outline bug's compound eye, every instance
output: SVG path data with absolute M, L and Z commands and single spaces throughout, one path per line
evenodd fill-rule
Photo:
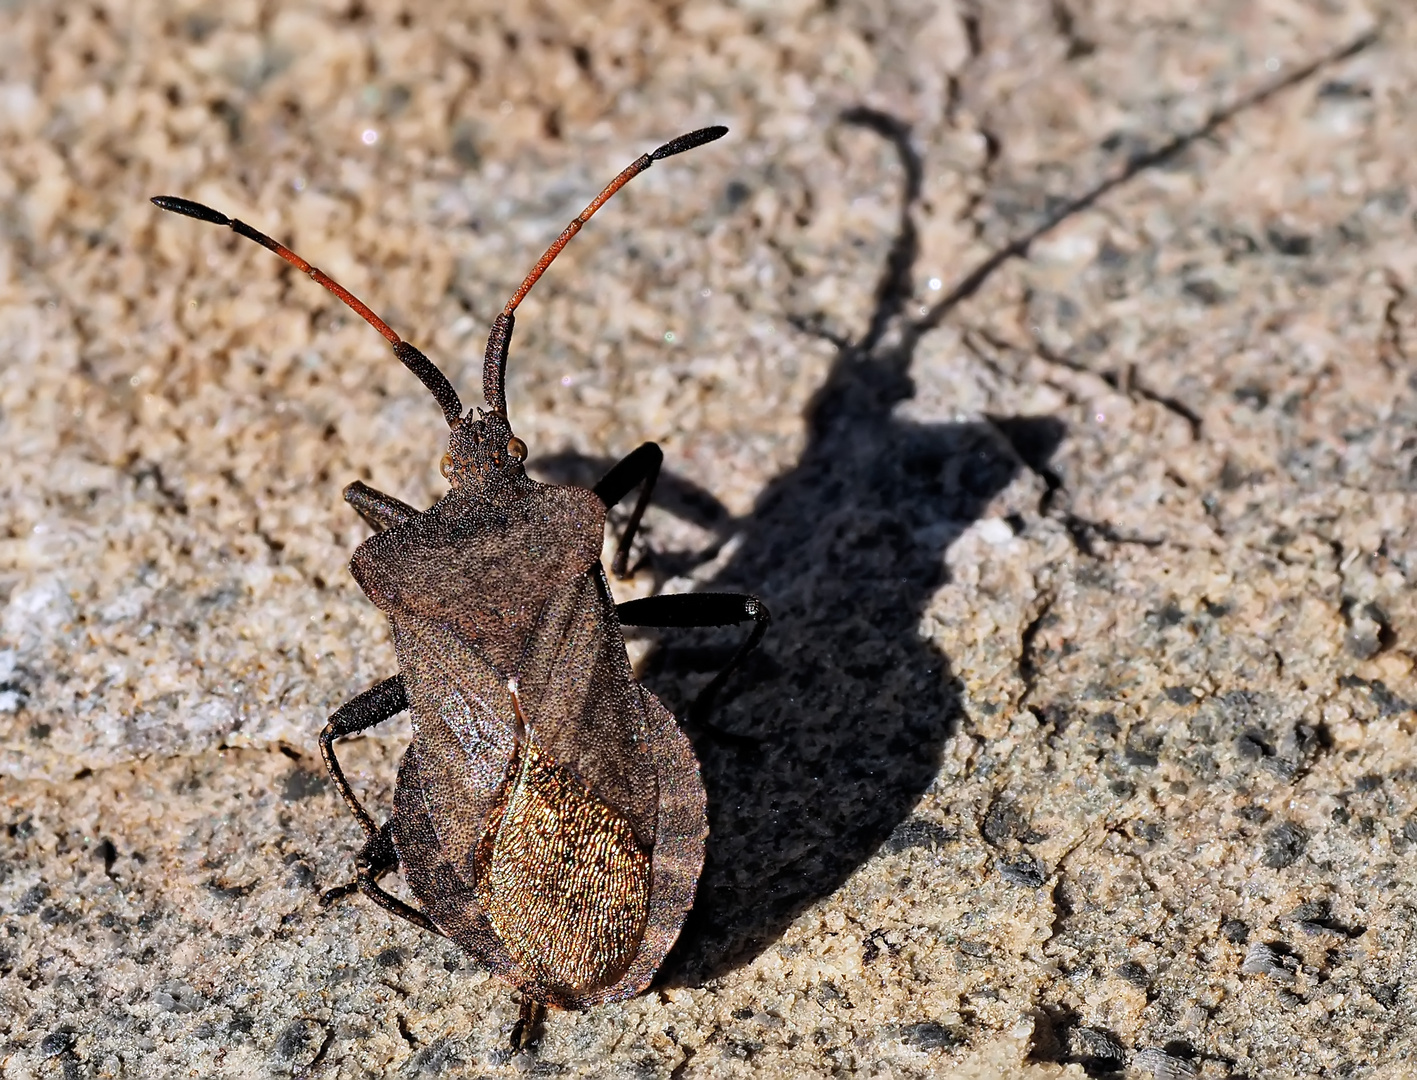
M 513 435 L 508 441 L 506 450 L 510 458 L 517 462 L 523 462 L 526 458 L 528 453 L 528 449 L 524 441 Z
M 445 453 L 440 460 L 439 469 L 445 479 L 451 479 L 454 468 L 454 461 L 452 455 Z

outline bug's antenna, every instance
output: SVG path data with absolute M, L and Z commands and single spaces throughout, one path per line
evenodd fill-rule
M 531 270 L 493 323 L 489 333 L 483 376 L 484 396 L 491 411 L 505 417 L 507 413 L 504 378 L 507 353 L 514 322 L 514 311 L 556 257 L 596 211 L 627 183 L 658 160 L 684 152 L 720 138 L 729 130 L 723 126 L 711 126 L 681 135 L 638 159 L 625 169 L 568 225 Z
M 462 406 L 458 395 L 446 376 L 417 348 L 406 342 L 366 305 L 346 289 L 323 272 L 277 241 L 240 221 L 194 201 L 174 196 L 158 196 L 151 199 L 152 203 L 162 209 L 210 223 L 228 226 L 239 235 L 251 240 L 273 252 L 329 291 L 372 326 L 389 341 L 397 358 L 420 380 L 436 399 L 450 427 L 460 422 Z

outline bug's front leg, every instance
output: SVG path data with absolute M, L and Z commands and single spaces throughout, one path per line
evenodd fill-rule
M 401 524 L 416 516 L 417 512 L 413 507 L 358 481 L 354 481 L 344 489 L 343 497 L 375 530 L 381 532 L 390 527 Z
M 593 488 L 594 492 L 608 508 L 615 506 L 636 487 L 642 485 L 640 494 L 618 543 L 611 565 L 612 572 L 619 578 L 628 577 L 627 566 L 630 547 L 651 496 L 660 472 L 663 460 L 662 450 L 656 443 L 646 442 L 617 463 Z
M 399 865 L 388 825 L 378 827 L 359 801 L 343 772 L 334 751 L 335 740 L 370 728 L 389 719 L 408 708 L 409 704 L 402 676 L 394 676 L 375 685 L 342 706 L 330 718 L 319 736 L 321 753 L 333 782 L 366 836 L 366 842 L 355 857 L 356 881 L 328 890 L 321 898 L 321 904 L 326 905 L 359 891 L 390 912 L 432 932 L 441 933 L 426 915 L 383 890 L 377 882 Z
M 760 642 L 770 622 L 770 614 L 765 604 L 754 595 L 734 593 L 687 593 L 640 598 L 617 605 L 617 615 L 623 625 L 664 628 L 720 627 L 734 625 L 751 620 L 754 624 L 752 631 L 727 664 L 701 692 L 690 707 L 689 717 L 701 723 L 721 687 Z

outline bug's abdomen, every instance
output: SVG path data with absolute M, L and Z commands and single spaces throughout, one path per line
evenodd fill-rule
M 637 841 L 627 817 L 593 794 L 577 776 L 545 755 L 532 743 L 524 743 L 507 799 L 495 814 L 478 853 L 477 899 L 493 929 L 525 973 L 544 986 L 568 994 L 583 994 L 615 983 L 634 959 L 645 931 L 651 879 L 651 855 Z

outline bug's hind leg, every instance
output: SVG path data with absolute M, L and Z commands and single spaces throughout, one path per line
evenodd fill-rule
M 344 489 L 343 497 L 375 530 L 381 532 L 390 527 L 401 524 L 416 516 L 417 512 L 413 507 L 393 497 L 378 491 L 359 481 L 354 481 Z
M 356 892 L 361 893 L 388 912 L 432 933 L 446 936 L 424 913 L 382 889 L 378 883 L 381 878 L 397 868 L 398 861 L 391 837 L 391 823 L 386 823 L 365 844 L 355 858 L 356 874 L 355 881 L 329 890 L 321 896 L 320 902 L 323 907 Z
M 770 614 L 765 604 L 755 596 L 735 593 L 687 593 L 655 596 L 628 601 L 617 606 L 617 613 L 623 625 L 666 628 L 718 627 L 734 625 L 751 620 L 754 625 L 748 637 L 725 666 L 700 693 L 689 709 L 689 718 L 708 727 L 705 717 L 721 687 L 760 642 L 770 622 Z
M 518 1019 L 512 1030 L 510 1039 L 511 1049 L 519 1052 L 530 1048 L 540 1041 L 541 1029 L 547 1011 L 545 1005 L 523 993 Z
M 663 460 L 662 450 L 656 443 L 646 442 L 617 463 L 593 488 L 594 493 L 610 508 L 618 504 L 636 487 L 642 485 L 639 497 L 619 540 L 610 570 L 619 578 L 627 577 L 628 558 L 631 545 L 651 496 L 660 472 Z
M 401 676 L 394 676 L 377 684 L 341 706 L 330 718 L 319 736 L 321 753 L 333 782 L 366 836 L 366 842 L 355 858 L 356 881 L 328 890 L 321 898 L 321 904 L 326 905 L 359 891 L 390 912 L 432 932 L 441 933 L 426 915 L 383 890 L 377 883 L 382 877 L 397 867 L 397 857 L 392 843 L 389 825 L 378 827 L 359 801 L 343 772 L 334 751 L 335 740 L 370 728 L 389 719 L 408 708 L 407 694 Z

